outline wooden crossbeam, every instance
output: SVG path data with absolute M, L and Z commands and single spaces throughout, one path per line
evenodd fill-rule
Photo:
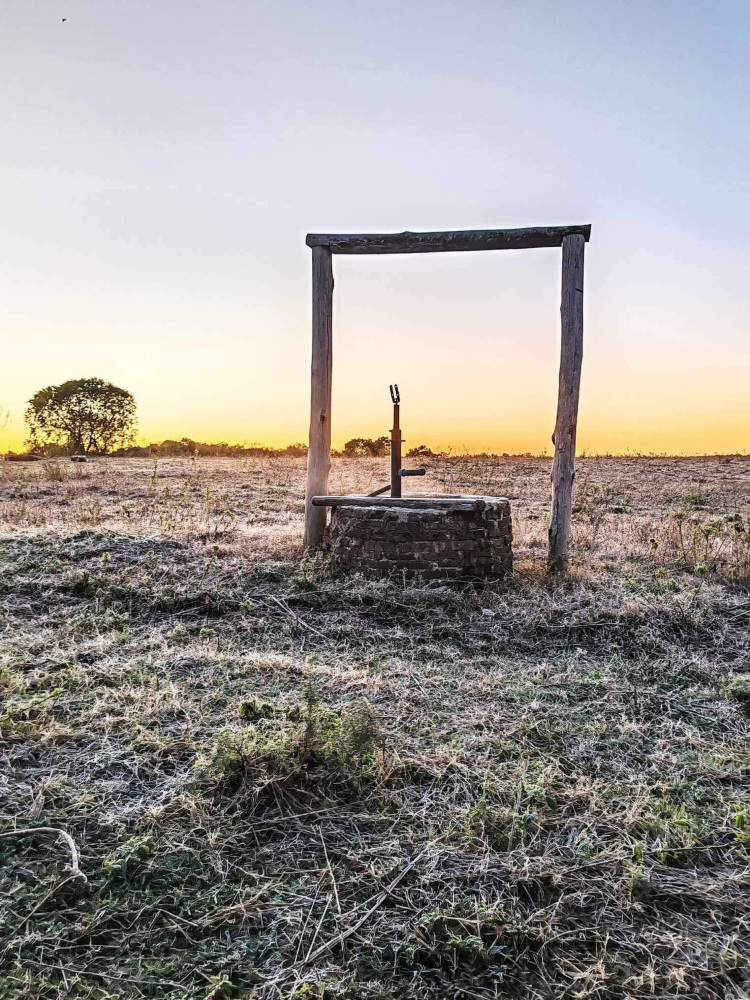
M 590 238 L 591 224 L 574 226 L 539 227 L 512 229 L 426 232 L 419 233 L 407 232 L 392 234 L 307 234 L 306 244 L 311 247 L 327 247 L 334 254 L 379 254 L 445 252 L 560 247 L 565 237 L 571 235 L 582 235 L 587 242 Z

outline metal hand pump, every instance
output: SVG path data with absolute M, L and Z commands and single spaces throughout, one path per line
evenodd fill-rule
M 402 440 L 400 422 L 400 395 L 397 383 L 389 386 L 393 407 L 393 426 L 390 432 L 390 463 L 391 469 L 390 484 L 367 495 L 371 497 L 377 497 L 387 492 L 390 487 L 391 497 L 402 498 L 402 489 L 401 478 L 407 476 L 423 476 L 427 473 L 424 468 L 409 470 L 401 468 L 402 454 Z
M 391 497 L 402 497 L 401 479 L 402 469 L 402 438 L 400 426 L 400 396 L 397 384 L 393 384 L 389 386 L 393 407 L 393 426 L 390 432 L 391 443 L 390 452 L 391 480 Z

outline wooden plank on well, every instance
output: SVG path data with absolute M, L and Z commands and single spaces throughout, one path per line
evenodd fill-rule
M 334 507 L 347 506 L 388 508 L 410 510 L 447 510 L 476 511 L 484 509 L 487 501 L 480 498 L 456 498 L 446 497 L 420 498 L 402 497 L 398 498 L 388 497 L 371 497 L 363 495 L 327 496 L 321 496 L 312 497 L 312 506 L 317 507 Z M 497 503 L 497 498 L 488 498 Z

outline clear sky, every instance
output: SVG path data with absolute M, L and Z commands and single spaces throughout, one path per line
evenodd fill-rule
M 378 0 L 4 0 L 0 22 L 0 405 L 11 412 L 0 449 L 21 444 L 23 403 L 38 387 L 72 378 L 97 375 L 132 390 L 138 402 L 142 438 L 177 436 L 279 444 L 306 439 L 309 416 L 310 260 L 304 233 L 460 229 L 592 222 L 592 240 L 587 246 L 585 350 L 579 430 L 579 450 L 742 451 L 750 447 L 750 4 L 745 0 Z M 559 249 L 335 259 L 334 440 L 385 433 L 390 425 L 387 383 L 400 382 L 407 444 L 504 451 L 548 449 L 555 408 L 559 334 Z

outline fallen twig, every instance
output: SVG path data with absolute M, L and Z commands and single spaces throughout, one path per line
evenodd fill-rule
M 80 870 L 79 863 L 79 854 L 75 843 L 71 835 L 62 829 L 49 827 L 35 827 L 37 828 L 17 829 L 0 832 L 0 838 L 16 837 L 39 834 L 54 834 L 63 838 L 68 845 L 71 856 L 71 869 L 74 876 L 82 878 L 84 882 L 88 882 L 86 875 Z
M 290 608 L 276 596 L 272 595 L 271 598 L 282 610 L 287 615 L 292 618 L 295 622 L 311 631 L 322 638 L 328 638 L 322 632 L 301 618 Z
M 331 879 L 338 913 L 340 918 L 342 912 L 338 893 L 336 881 L 329 858 L 325 840 L 323 836 L 322 828 L 319 826 L 318 830 L 323 848 L 327 867 Z
M 334 938 L 318 947 L 312 954 L 308 954 L 298 965 L 303 966 L 317 959 L 334 948 L 356 932 L 381 905 L 394 889 L 422 857 L 431 845 L 429 844 L 407 864 L 384 890 L 375 897 L 372 904 L 358 921 L 350 928 L 340 933 Z
M 12 933 L 16 934 L 22 930 L 34 914 L 56 893 L 66 884 L 74 880 L 79 875 L 83 873 L 77 872 L 57 882 L 53 887 L 32 909 L 26 917 L 13 929 Z

